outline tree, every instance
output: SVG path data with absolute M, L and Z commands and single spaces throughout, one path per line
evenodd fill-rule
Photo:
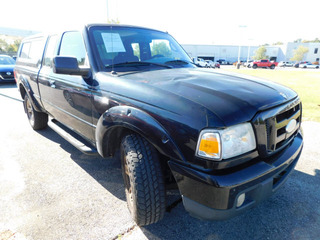
M 255 55 L 253 57 L 254 61 L 255 60 L 267 59 L 269 57 L 266 55 L 266 51 L 267 51 L 265 47 L 266 46 L 261 46 L 255 51 Z
M 15 40 L 14 43 L 9 45 L 7 49 L 7 52 L 17 52 L 20 44 L 21 42 L 21 40 Z
M 151 52 L 152 56 L 159 55 L 163 55 L 165 57 L 171 57 L 172 54 L 169 48 L 165 42 L 161 42 L 157 43 L 154 43 L 152 47 Z
M 302 61 L 304 57 L 304 56 L 309 50 L 308 48 L 301 45 L 295 50 L 294 51 L 294 56 L 289 60 L 294 61 Z
M 13 53 L 18 51 L 19 46 L 21 42 L 21 39 L 15 40 L 14 43 L 10 44 L 5 40 L 4 39 L 0 39 L 0 52 L 11 52 Z
M 0 40 L 0 51 L 2 52 L 6 52 L 8 47 L 8 44 L 5 40 L 1 39 Z
M 107 23 L 110 24 L 120 24 L 120 22 L 118 18 L 116 19 L 111 19 L 107 20 Z
M 272 44 L 273 45 L 283 45 L 284 43 L 280 41 L 277 42 Z

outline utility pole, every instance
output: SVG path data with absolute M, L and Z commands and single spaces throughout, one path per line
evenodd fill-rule
M 240 61 L 241 47 L 241 42 L 239 42 L 238 55 L 238 59 L 237 68 L 240 68 Z M 239 27 L 238 25 L 239 29 L 248 27 L 245 25 L 239 25 Z M 240 31 L 239 32 L 240 34 Z
M 107 14 L 107 23 L 111 22 L 109 20 L 109 9 L 108 0 L 106 0 Z

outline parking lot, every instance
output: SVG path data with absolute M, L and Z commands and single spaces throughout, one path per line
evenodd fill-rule
M 189 216 L 179 201 L 173 204 L 179 198 L 176 192 L 170 192 L 169 201 L 171 211 L 167 213 L 162 221 L 154 225 L 139 228 L 131 219 L 126 204 L 120 164 L 116 159 L 106 159 L 84 155 L 72 146 L 49 128 L 37 132 L 32 130 L 25 115 L 21 99 L 14 84 L 1 84 L 0 89 L 0 104 L 1 108 L 0 129 L 0 239 L 128 239 L 244 239 L 320 239 L 320 122 L 303 122 L 305 141 L 304 150 L 295 170 L 284 186 L 277 193 L 254 209 L 230 220 L 215 222 L 202 221 Z

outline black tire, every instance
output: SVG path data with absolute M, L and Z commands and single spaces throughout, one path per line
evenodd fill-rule
M 25 111 L 27 115 L 29 122 L 31 126 L 34 130 L 38 130 L 43 129 L 47 127 L 48 117 L 49 116 L 45 113 L 36 111 L 32 105 L 32 104 L 27 94 L 25 94 L 24 101 L 24 105 Z
M 255 66 L 254 64 L 252 68 L 254 69 L 258 68 L 257 67 L 256 63 Z
M 164 215 L 166 207 L 165 186 L 164 179 L 157 153 L 154 147 L 141 136 L 135 134 L 131 134 L 124 137 L 121 144 L 121 157 L 122 173 L 124 181 L 127 203 L 130 212 L 137 225 L 142 226 L 155 223 L 162 219 Z
M 275 69 L 275 65 L 271 65 L 270 68 L 271 69 Z

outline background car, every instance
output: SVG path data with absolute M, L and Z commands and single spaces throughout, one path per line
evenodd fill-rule
M 211 60 L 205 60 L 207 64 L 207 67 L 211 68 L 215 68 L 216 66 L 216 64 Z
M 289 61 L 280 61 L 278 65 L 280 67 L 293 67 L 294 65 L 294 63 Z
M 216 68 L 220 68 L 220 63 L 218 62 L 214 62 Z
M 307 61 L 302 61 L 294 63 L 294 65 L 292 65 L 296 68 L 300 68 L 298 67 L 303 64 L 307 64 L 310 63 L 311 65 L 311 62 Z
M 9 56 L 5 55 L 0 55 L 0 82 L 15 82 L 14 76 L 13 72 L 15 64 L 15 60 Z
M 306 63 L 302 64 L 299 64 L 299 67 L 302 68 L 313 68 L 313 69 L 317 68 L 318 70 L 319 66 L 320 65 L 315 65 L 311 63 Z
M 197 66 L 202 67 L 207 67 L 208 65 L 208 64 L 204 59 L 200 58 L 193 58 L 193 61 Z

